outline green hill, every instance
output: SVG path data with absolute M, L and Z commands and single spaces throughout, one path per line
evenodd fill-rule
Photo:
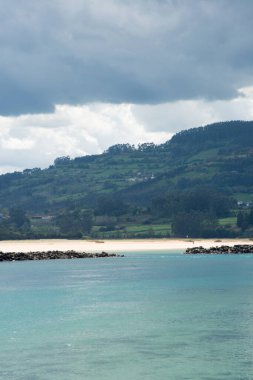
M 58 216 L 78 210 L 83 212 L 89 210 L 94 215 L 96 224 L 100 223 L 100 227 L 109 230 L 108 224 L 116 225 L 120 233 L 121 226 L 125 232 L 135 223 L 146 226 L 152 224 L 166 226 L 167 235 L 171 230 L 171 218 L 176 214 L 158 212 L 159 207 L 166 209 L 165 205 L 169 196 L 178 205 L 189 193 L 204 194 L 215 193 L 230 200 L 230 218 L 236 216 L 235 201 L 250 205 L 253 198 L 253 122 L 237 121 L 219 123 L 192 129 L 178 133 L 165 143 L 160 145 L 149 143 L 135 147 L 128 144 L 121 144 L 110 147 L 104 154 L 74 158 L 64 157 L 57 158 L 54 163 L 47 169 L 27 169 L 22 172 L 11 173 L 0 176 L 0 208 L 6 212 L 14 206 L 25 210 L 31 217 L 37 214 Z M 213 216 L 226 218 L 229 214 L 227 210 L 221 215 L 217 215 L 216 210 Z M 194 208 L 189 211 L 207 212 L 205 206 L 199 209 Z M 106 223 L 101 222 L 103 216 L 107 218 Z M 96 234 L 96 227 L 93 227 L 94 237 Z M 160 206 L 155 210 L 155 206 L 160 202 Z M 175 198 L 176 193 L 180 195 L 179 199 Z M 181 212 L 187 211 L 184 207 Z

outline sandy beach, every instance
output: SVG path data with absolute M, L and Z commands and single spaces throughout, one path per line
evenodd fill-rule
M 209 248 L 212 246 L 216 246 L 227 245 L 232 246 L 236 244 L 253 244 L 252 240 L 246 239 L 198 239 L 194 240 L 186 239 L 163 239 L 129 240 L 70 240 L 60 239 L 58 240 L 27 240 L 5 241 L 0 241 L 0 251 L 5 252 L 22 252 L 41 251 L 58 250 L 65 251 L 70 250 L 90 252 L 99 252 L 103 251 L 116 253 L 129 252 L 154 251 L 156 250 L 170 253 L 171 251 L 180 250 L 184 251 L 187 248 L 196 246 L 202 246 L 205 248 Z

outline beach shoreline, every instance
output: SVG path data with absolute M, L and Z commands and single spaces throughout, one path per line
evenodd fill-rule
M 183 251 L 189 248 L 202 246 L 205 248 L 209 248 L 213 246 L 219 246 L 226 245 L 230 246 L 242 244 L 252 244 L 252 239 L 141 239 L 136 240 L 132 239 L 120 240 L 78 240 L 56 239 L 40 239 L 38 240 L 24 240 L 0 241 L 0 251 L 5 252 L 26 252 L 43 251 L 58 250 L 63 251 L 74 250 L 78 252 L 90 252 L 92 253 L 105 251 L 111 253 L 138 252 L 159 251 L 168 252 L 181 250 Z

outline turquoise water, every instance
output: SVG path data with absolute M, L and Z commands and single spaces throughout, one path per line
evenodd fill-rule
M 224 380 L 253 380 L 253 255 L 237 256 L 185 256 L 181 254 L 162 254 L 158 252 L 144 254 L 130 253 L 124 258 L 0 263 L 0 379 L 17 380 L 77 380 L 81 379 L 102 380 L 148 379 L 153 380 Z

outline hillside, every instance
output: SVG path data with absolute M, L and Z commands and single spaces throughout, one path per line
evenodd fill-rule
M 31 216 L 36 214 L 51 215 L 61 215 L 68 210 L 91 210 L 95 215 L 114 216 L 127 215 L 130 221 L 133 211 L 142 216 L 138 222 L 148 221 L 144 216 L 159 200 L 165 198 L 169 194 L 190 192 L 202 187 L 214 189 L 224 196 L 243 202 L 251 202 L 253 191 L 253 122 L 237 121 L 231 121 L 195 128 L 178 133 L 165 143 L 160 145 L 149 143 L 134 147 L 127 144 L 112 146 L 104 154 L 74 158 L 64 157 L 57 158 L 54 164 L 47 169 L 27 169 L 20 173 L 16 172 L 0 176 L 0 208 L 4 211 L 16 206 L 24 210 Z M 164 222 L 159 214 L 158 222 Z M 152 213 L 153 220 L 156 213 Z

